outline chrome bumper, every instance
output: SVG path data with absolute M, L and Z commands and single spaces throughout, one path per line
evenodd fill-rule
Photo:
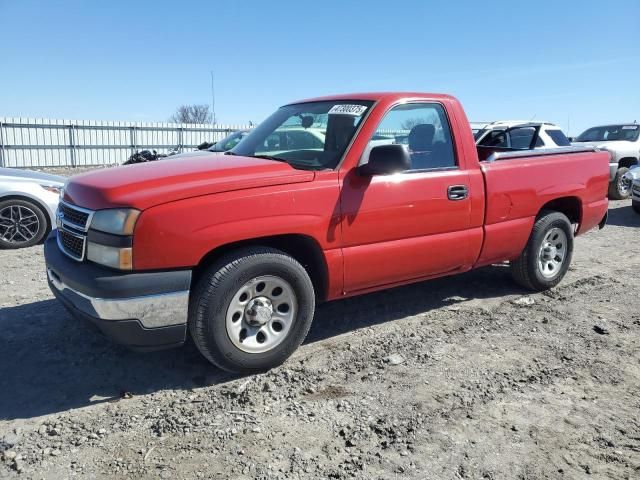
M 189 290 L 135 297 L 111 299 L 92 297 L 73 289 L 64 283 L 51 269 L 47 269 L 47 274 L 50 284 L 77 309 L 90 316 L 101 320 L 112 321 L 129 320 L 133 319 L 138 320 L 143 327 L 147 329 L 170 326 L 183 325 L 187 323 L 189 297 Z

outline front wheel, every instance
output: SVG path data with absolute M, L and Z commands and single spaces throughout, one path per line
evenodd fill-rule
M 293 258 L 278 250 L 261 247 L 253 247 L 240 250 L 219 260 L 202 275 L 192 295 L 189 318 L 189 329 L 194 342 L 202 354 L 215 365 L 225 370 L 238 373 L 250 373 L 264 371 L 281 364 L 295 351 L 305 338 L 312 323 L 315 307 L 315 295 L 313 285 L 305 269 Z
M 610 183 L 608 195 L 610 199 L 618 200 L 622 200 L 630 198 L 631 193 L 631 186 L 632 180 L 625 174 L 630 171 L 627 167 L 622 167 L 617 170 L 614 180 Z
M 0 248 L 13 249 L 28 247 L 32 246 L 40 242 L 46 236 L 48 229 L 48 225 L 46 215 L 40 207 L 28 200 L 16 199 L 10 199 L 0 202 Z
M 530 290 L 541 291 L 554 287 L 561 281 L 568 269 L 571 261 L 573 249 L 573 230 L 569 220 L 563 213 L 546 211 L 535 222 L 528 242 L 520 257 L 511 263 L 511 272 L 516 283 Z

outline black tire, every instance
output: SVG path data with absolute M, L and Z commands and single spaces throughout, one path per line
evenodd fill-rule
M 315 294 L 313 285 L 304 267 L 293 258 L 278 250 L 264 247 L 249 247 L 234 252 L 220 259 L 205 271 L 195 287 L 191 297 L 189 317 L 189 331 L 199 351 L 212 363 L 222 369 L 236 373 L 252 373 L 265 371 L 281 364 L 298 348 L 305 338 L 312 323 L 315 309 Z M 270 350 L 262 353 L 248 353 L 235 346 L 226 330 L 227 310 L 234 296 L 246 283 L 257 277 L 266 275 L 276 276 L 288 282 L 296 296 L 297 306 L 297 313 L 286 336 L 281 342 Z
M 626 167 L 620 167 L 617 171 L 614 179 L 609 185 L 608 198 L 615 200 L 622 200 L 630 198 L 631 192 L 630 188 L 624 190 L 622 186 L 622 178 L 630 169 Z
M 4 223 L 0 228 L 0 248 L 5 249 L 15 249 L 29 247 L 37 244 L 42 241 L 49 231 L 49 226 L 46 215 L 40 206 L 31 201 L 19 199 L 9 199 L 0 202 L 0 215 L 1 213 L 0 223 Z M 13 226 L 9 227 L 9 230 L 5 230 L 6 224 L 1 221 L 9 221 L 7 213 L 12 207 L 23 214 L 29 214 L 30 211 L 33 216 L 32 221 L 37 223 L 28 223 L 25 215 L 24 221 L 17 233 Z M 29 234 L 24 233 L 28 230 Z
M 640 201 L 635 201 L 635 199 L 632 203 L 632 207 L 635 212 L 640 215 Z
M 562 279 L 570 266 L 573 249 L 573 230 L 569 219 L 562 213 L 551 211 L 543 211 L 534 224 L 529 240 L 519 258 L 510 263 L 512 276 L 516 283 L 528 289 L 535 291 L 542 291 L 556 286 Z M 555 228 L 561 229 L 566 234 L 566 250 L 560 266 L 557 272 L 551 276 L 545 276 L 540 265 L 541 248 L 548 233 Z

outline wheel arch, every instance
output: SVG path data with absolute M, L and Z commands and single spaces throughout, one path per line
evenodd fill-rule
M 45 217 L 47 224 L 47 230 L 44 238 L 50 233 L 53 227 L 52 219 L 51 214 L 48 207 L 41 201 L 37 198 L 26 194 L 18 193 L 10 193 L 0 197 L 0 202 L 8 200 L 20 200 L 29 202 L 35 204 L 39 208 L 40 208 Z
M 322 301 L 326 300 L 328 295 L 328 268 L 325 256 L 318 242 L 312 237 L 302 234 L 279 234 L 242 240 L 218 246 L 204 255 L 193 270 L 192 281 L 192 286 L 197 283 L 205 270 L 213 263 L 226 254 L 250 246 L 257 246 L 270 247 L 282 251 L 297 260 L 307 271 L 313 284 L 317 300 Z
M 582 202 L 579 197 L 570 196 L 565 197 L 560 197 L 547 202 L 540 209 L 536 217 L 540 217 L 543 211 L 554 211 L 565 214 L 570 222 L 579 226 L 583 217 L 583 211 Z
M 625 158 L 621 158 L 618 162 L 618 166 L 619 168 L 623 168 L 624 167 L 629 168 L 635 165 L 638 165 L 638 158 L 634 157 L 623 157 Z

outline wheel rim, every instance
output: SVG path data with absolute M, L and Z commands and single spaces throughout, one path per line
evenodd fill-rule
M 621 176 L 618 182 L 618 190 L 620 194 L 624 196 L 629 195 L 632 183 L 632 182 L 628 175 L 626 174 Z
M 227 334 L 234 345 L 239 349 L 248 353 L 263 353 L 271 350 L 280 344 L 287 336 L 290 331 L 297 312 L 297 299 L 294 291 L 290 284 L 280 277 L 266 275 L 253 278 L 242 286 L 234 295 L 227 310 L 226 319 Z
M 0 239 L 11 244 L 20 244 L 28 242 L 35 238 L 40 228 L 40 222 L 37 215 L 34 210 L 26 206 L 20 205 L 9 205 L 0 210 Z
M 538 265 L 540 272 L 544 277 L 549 278 L 556 276 L 562 268 L 566 257 L 567 249 L 567 236 L 563 229 L 557 228 L 552 228 L 545 236 L 539 251 Z

